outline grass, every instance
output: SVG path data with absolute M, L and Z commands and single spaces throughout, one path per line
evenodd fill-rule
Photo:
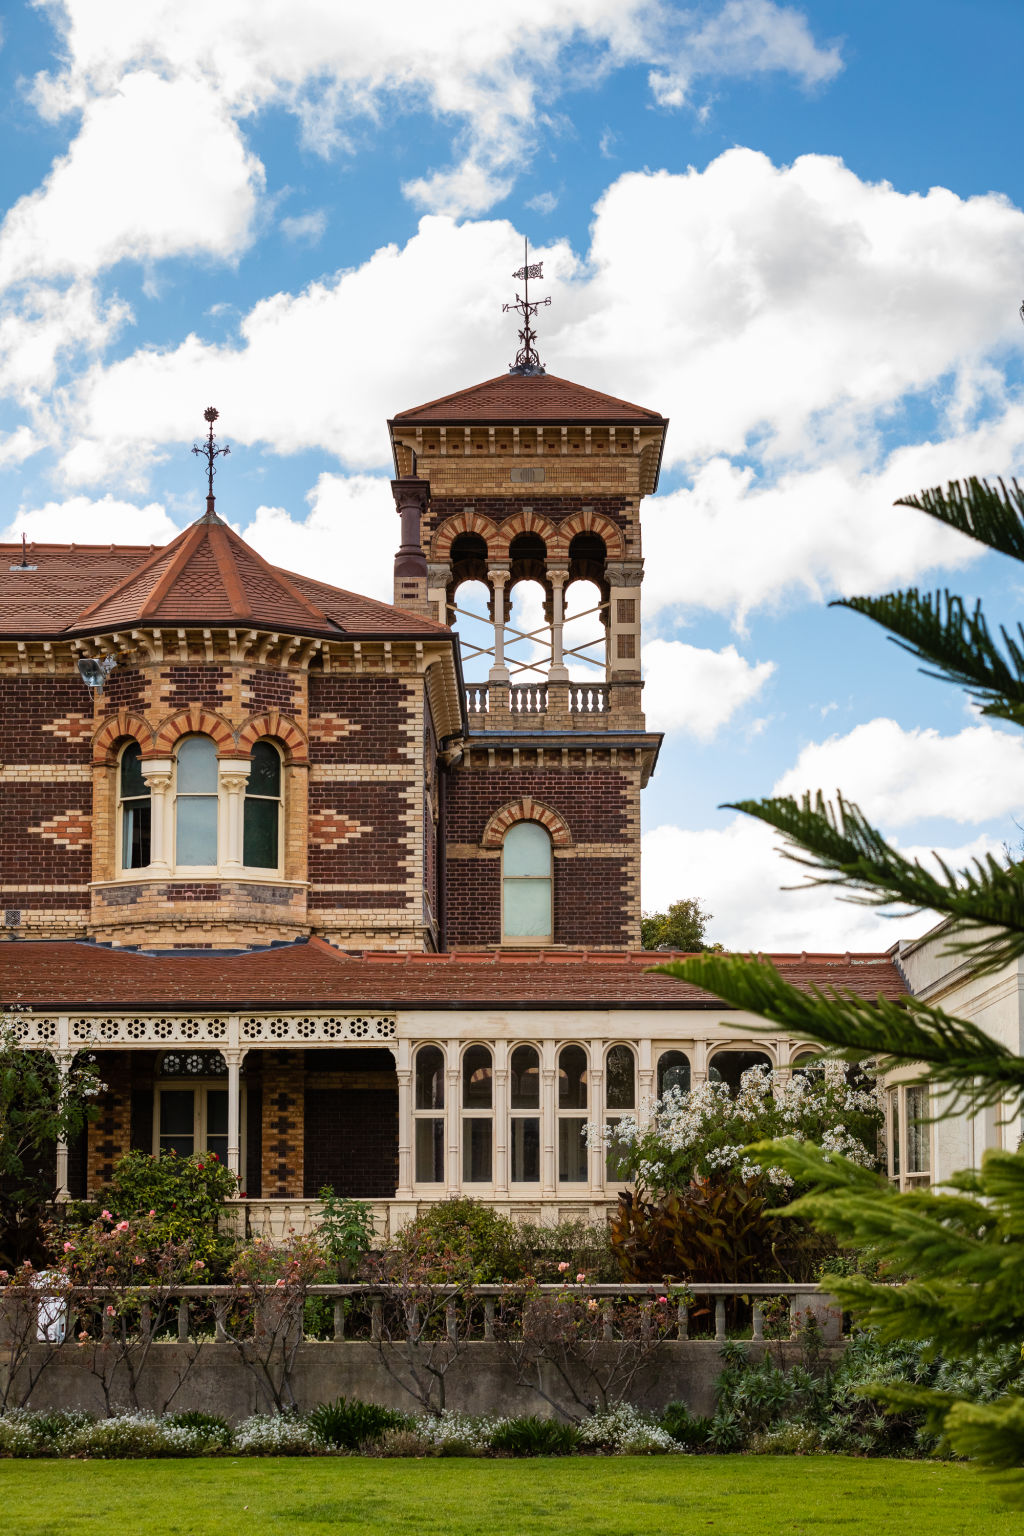
M 634 1458 L 509 1461 L 451 1460 L 275 1459 L 96 1462 L 0 1461 L 0 1493 L 6 1526 L 24 1536 L 268 1536 L 331 1532 L 333 1536 L 407 1532 L 411 1536 L 713 1536 L 894 1536 L 977 1536 L 1018 1536 L 1022 1521 L 977 1473 L 962 1464 L 795 1457 Z

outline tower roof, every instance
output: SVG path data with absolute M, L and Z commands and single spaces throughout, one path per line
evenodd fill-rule
M 404 636 L 447 633 L 444 625 L 270 565 L 215 514 L 202 517 L 165 546 L 156 548 L 122 547 L 28 546 L 35 568 L 13 568 L 0 547 L 0 631 L 13 634 L 74 635 L 134 626 L 248 625 L 313 636 Z
M 396 414 L 390 425 L 395 426 L 484 423 L 503 424 L 524 422 L 562 424 L 574 422 L 613 425 L 667 426 L 667 419 L 656 412 L 551 374 L 531 375 L 505 374 Z

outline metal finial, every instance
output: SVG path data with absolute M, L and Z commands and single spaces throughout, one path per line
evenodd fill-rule
M 524 239 L 524 265 L 512 274 L 515 279 L 524 283 L 524 291 L 522 299 L 517 292 L 515 304 L 503 304 L 502 312 L 516 311 L 523 316 L 523 326 L 518 332 L 520 347 L 514 363 L 509 368 L 510 374 L 529 375 L 541 375 L 546 372 L 536 350 L 536 333 L 530 325 L 530 320 L 540 307 L 550 306 L 550 296 L 538 301 L 529 301 L 529 279 L 542 279 L 542 263 L 528 264 L 528 240 Z
M 213 481 L 215 473 L 215 461 L 217 457 L 230 453 L 230 446 L 216 447 L 214 441 L 214 424 L 219 416 L 218 410 L 211 406 L 204 411 L 204 419 L 209 425 L 208 441 L 194 444 L 191 451 L 198 456 L 205 457 L 207 461 L 208 477 L 207 516 L 214 516 L 214 502 Z

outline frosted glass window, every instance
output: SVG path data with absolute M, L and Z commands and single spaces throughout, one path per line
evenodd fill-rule
M 217 862 L 217 829 L 218 813 L 216 745 L 210 737 L 196 736 L 185 739 L 178 750 L 177 761 L 175 817 L 176 821 L 176 864 L 180 866 L 215 866 Z
M 504 840 L 502 858 L 503 914 L 503 933 L 506 938 L 532 938 L 550 942 L 553 933 L 552 910 L 552 865 L 550 836 L 538 822 L 524 821 L 511 826 Z

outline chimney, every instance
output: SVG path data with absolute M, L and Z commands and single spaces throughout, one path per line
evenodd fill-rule
M 392 480 L 391 485 L 397 511 L 401 520 L 401 542 L 394 561 L 394 606 L 427 617 L 434 617 L 430 610 L 427 592 L 427 563 L 421 540 L 422 520 L 426 513 L 430 495 L 429 481 L 415 476 Z

